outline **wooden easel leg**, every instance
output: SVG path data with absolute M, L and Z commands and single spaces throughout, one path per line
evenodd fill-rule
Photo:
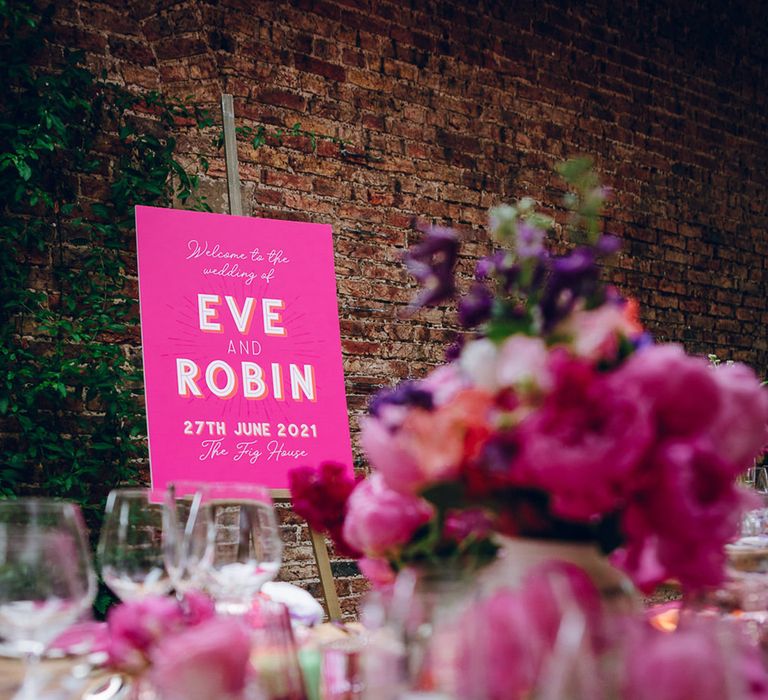
M 310 528 L 309 530 L 312 544 L 318 568 L 320 580 L 330 620 L 341 620 L 341 611 L 333 577 L 331 569 L 329 556 L 324 536 Z

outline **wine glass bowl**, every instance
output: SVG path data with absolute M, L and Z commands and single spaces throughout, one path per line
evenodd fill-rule
M 96 580 L 91 561 L 85 528 L 79 508 L 68 502 L 32 498 L 0 501 L 0 633 L 10 650 L 27 657 L 27 676 L 18 697 L 35 698 L 37 693 L 34 676 L 30 671 L 33 662 L 39 659 L 49 643 L 90 608 L 96 593 Z
M 204 587 L 214 600 L 218 611 L 227 614 L 244 614 L 250 609 L 263 584 L 275 577 L 279 570 L 282 558 L 282 543 L 272 501 L 267 488 L 246 484 L 212 484 L 205 487 L 197 517 L 205 523 L 205 527 L 196 526 L 190 533 L 192 540 L 204 537 L 210 547 L 208 560 L 201 572 Z M 200 551 L 203 546 L 199 543 L 192 547 Z
M 142 488 L 130 489 L 116 489 L 109 493 L 97 550 L 103 581 L 122 601 L 167 593 L 172 589 L 171 579 L 165 565 L 163 538 L 164 511 L 163 504 L 166 493 L 157 490 Z

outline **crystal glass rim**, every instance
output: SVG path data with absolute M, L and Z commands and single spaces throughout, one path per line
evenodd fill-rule
M 110 491 L 108 495 L 104 511 L 109 512 L 114 505 L 115 500 L 119 497 L 128 497 L 145 498 L 148 504 L 161 505 L 164 501 L 166 490 L 164 489 L 149 487 L 118 487 Z
M 81 513 L 80 505 L 70 500 L 44 497 L 22 497 L 24 498 L 6 499 L 0 500 L 0 510 L 7 510 L 16 507 L 28 505 L 34 505 L 36 510 L 52 512 L 58 510 L 70 510 L 75 513 Z

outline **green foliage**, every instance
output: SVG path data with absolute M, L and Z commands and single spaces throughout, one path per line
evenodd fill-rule
M 140 360 L 130 346 L 139 338 L 135 285 L 129 277 L 135 265 L 133 253 L 126 249 L 133 237 L 135 204 L 168 206 L 174 196 L 188 207 L 207 209 L 205 201 L 195 197 L 198 173 L 189 173 L 177 159 L 173 129 L 180 124 L 200 128 L 211 125 L 207 115 L 183 102 L 152 93 L 136 95 L 94 76 L 82 63 L 82 55 L 70 51 L 56 67 L 42 65 L 49 16 L 34 13 L 31 3 L 0 0 L 0 79 L 6 98 L 0 104 L 0 231 L 4 251 L 0 259 L 0 434 L 0 497 L 30 492 L 71 499 L 81 504 L 93 534 L 97 533 L 106 493 L 118 483 L 136 483 L 140 477 L 138 465 L 146 453 Z

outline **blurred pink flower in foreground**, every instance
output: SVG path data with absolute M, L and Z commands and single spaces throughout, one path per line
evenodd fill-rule
M 460 679 L 462 696 L 470 696 L 481 687 L 483 696 L 491 700 L 522 700 L 535 691 L 556 644 L 564 614 L 571 609 L 577 610 L 587 623 L 589 653 L 597 652 L 601 640 L 602 615 L 600 598 L 596 589 L 585 573 L 576 566 L 562 562 L 550 562 L 530 570 L 519 589 L 505 588 L 499 589 L 486 599 L 471 606 L 465 614 L 462 624 L 463 635 L 459 657 L 461 665 Z
M 107 619 L 109 637 L 107 648 L 110 666 L 129 673 L 139 673 L 148 666 L 151 649 L 162 638 L 169 635 L 183 626 L 184 614 L 177 601 L 170 597 L 152 596 L 143 599 L 125 602 L 110 609 Z
M 249 666 L 251 643 L 250 635 L 247 629 L 239 620 L 229 617 L 218 617 L 161 640 L 153 651 L 151 658 L 153 664 L 151 679 L 164 700 L 221 700 L 238 697 L 245 687 Z
M 624 655 L 625 666 L 621 697 L 630 700 L 768 700 L 768 676 L 759 656 L 757 647 L 749 642 L 735 622 L 726 623 L 710 620 L 687 620 L 688 625 L 679 627 L 674 633 L 660 632 L 649 627 L 634 627 L 625 646 Z

